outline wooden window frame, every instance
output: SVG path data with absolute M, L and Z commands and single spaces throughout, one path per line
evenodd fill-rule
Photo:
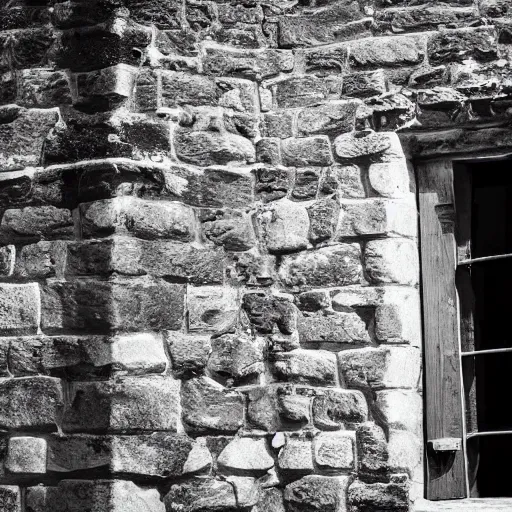
M 428 500 L 447 500 L 469 498 L 470 494 L 466 446 L 467 436 L 466 417 L 476 419 L 474 389 L 464 389 L 463 381 L 469 377 L 463 374 L 461 360 L 463 351 L 469 353 L 474 345 L 473 312 L 473 300 L 470 274 L 461 269 L 472 262 L 470 250 L 471 220 L 471 185 L 469 171 L 460 168 L 454 173 L 455 163 L 468 164 L 512 159 L 512 154 L 508 151 L 493 155 L 448 156 L 441 159 L 420 161 L 415 164 L 418 188 L 418 199 L 420 226 L 420 242 L 424 353 L 426 465 L 426 478 L 425 495 Z

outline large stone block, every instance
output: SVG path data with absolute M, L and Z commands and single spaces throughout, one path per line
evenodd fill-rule
M 284 498 L 288 512 L 342 512 L 346 510 L 346 492 L 351 478 L 347 476 L 331 477 L 326 476 L 310 475 L 294 482 L 286 487 L 284 493 Z
M 57 486 L 45 487 L 28 487 L 26 500 L 28 509 L 37 512 L 82 512 L 86 510 L 93 512 L 103 512 L 107 510 L 113 512 L 139 512 L 143 510 L 149 512 L 165 512 L 165 507 L 161 500 L 158 491 L 154 489 L 141 487 L 129 481 L 105 480 L 62 480 Z
M 211 343 L 209 335 L 189 334 L 184 334 L 178 331 L 166 331 L 165 336 L 172 363 L 173 374 L 179 377 L 190 375 L 200 375 L 206 366 L 211 352 Z
M 3 512 L 22 512 L 21 495 L 21 491 L 19 487 L 12 485 L 2 485 L 0 488 L 0 506 Z
M 36 109 L 28 110 L 13 106 L 0 107 L 0 144 L 2 148 L 0 155 L 0 170 L 9 171 L 31 166 L 40 165 L 45 140 L 48 134 L 58 121 L 58 114 L 55 109 L 44 110 Z
M 278 380 L 290 382 L 316 385 L 331 386 L 335 385 L 337 380 L 336 355 L 330 352 L 318 350 L 307 350 L 297 349 L 290 352 L 285 352 L 273 354 L 271 364 L 271 371 Z
M 412 196 L 411 200 L 405 201 L 374 199 L 370 199 L 359 201 L 341 201 L 340 221 L 337 228 L 337 237 L 341 239 L 348 237 L 356 237 L 369 236 L 373 237 L 396 236 L 415 237 L 417 233 L 417 212 Z
M 265 438 L 237 437 L 227 445 L 218 457 L 217 462 L 220 468 L 232 473 L 242 475 L 246 474 L 263 475 L 274 466 L 274 460 L 268 450 Z
M 84 331 L 107 332 L 111 330 L 121 329 L 125 331 L 171 329 L 180 329 L 184 316 L 184 307 L 185 285 L 168 283 L 162 280 L 141 278 L 142 279 L 127 281 L 119 280 L 111 282 L 92 280 L 84 280 L 69 282 L 53 282 L 43 286 L 41 290 L 42 298 L 42 326 L 45 332 Z
M 358 474 L 361 479 L 367 482 L 389 481 L 389 454 L 387 442 L 385 434 L 382 428 L 374 423 L 369 422 L 361 425 L 357 428 L 356 435 L 358 459 Z
M 348 431 L 333 432 L 328 432 L 320 433 L 315 437 L 313 446 L 315 463 L 325 471 L 336 473 L 341 471 L 353 469 L 355 464 L 355 455 L 354 450 L 355 440 L 355 436 L 354 432 Z
M 378 348 L 367 348 L 355 350 L 349 350 L 338 353 L 338 358 L 341 374 L 348 387 L 366 390 L 374 390 L 386 388 L 411 388 L 416 389 L 420 383 L 421 361 L 420 350 L 414 347 L 388 347 L 382 346 Z
M 324 135 L 319 135 L 314 137 L 294 138 L 284 139 L 281 144 L 281 152 L 284 165 L 291 166 L 324 166 L 332 164 L 332 156 L 330 143 L 328 137 Z
M 358 105 L 356 102 L 344 102 L 330 102 L 324 105 L 308 107 L 303 109 L 298 113 L 297 122 L 298 136 L 305 136 L 319 134 L 339 135 L 341 133 L 353 131 Z
M 407 512 L 409 509 L 409 499 L 407 485 L 396 483 L 378 483 L 368 484 L 356 481 L 350 485 L 348 492 L 348 501 L 351 511 L 356 512 L 365 512 L 371 510 L 401 512 Z
M 5 283 L 0 285 L 0 331 L 2 335 L 31 334 L 36 333 L 38 329 L 41 314 L 40 309 L 40 296 L 38 287 L 36 283 L 24 284 L 9 284 Z
M 361 253 L 359 244 L 339 244 L 312 251 L 308 251 L 295 255 L 287 255 L 283 256 L 279 271 L 279 277 L 286 286 L 301 288 L 327 286 L 343 286 L 360 283 L 362 279 Z
M 177 432 L 179 418 L 178 406 L 179 402 L 179 382 L 169 377 L 154 377 L 149 378 L 145 377 L 127 377 L 114 381 L 81 382 L 73 383 L 70 390 L 70 401 L 65 410 L 63 420 L 63 430 L 67 432 L 100 432 L 105 431 L 113 433 L 159 431 Z
M 21 278 L 42 279 L 53 277 L 62 277 L 64 269 L 66 253 L 66 242 L 60 241 L 42 241 L 35 244 L 24 245 L 18 252 L 16 263 L 14 267 L 14 275 Z
M 235 433 L 243 424 L 245 406 L 243 397 L 238 391 L 231 391 L 210 379 L 204 377 L 183 381 L 181 402 L 182 410 L 182 417 L 186 430 L 196 434 L 206 434 L 210 433 L 219 434 Z
M 47 456 L 47 443 L 44 438 L 28 437 L 13 437 L 9 439 L 7 457 L 5 463 L 5 467 L 10 473 L 19 474 L 43 474 L 46 472 Z
M 376 407 L 388 427 L 400 430 L 405 430 L 417 435 L 421 432 L 422 424 L 422 397 L 414 390 L 405 390 L 398 389 L 394 390 L 387 390 L 377 391 L 376 396 Z
M 278 466 L 280 471 L 287 477 L 296 477 L 308 474 L 314 472 L 312 440 L 308 437 L 304 437 L 288 433 L 285 437 L 285 446 L 280 450 L 278 458 Z
M 320 199 L 307 208 L 310 224 L 309 234 L 308 235 L 311 242 L 315 244 L 321 242 L 329 240 L 334 236 L 336 228 L 338 224 L 340 207 L 339 202 L 335 199 L 330 197 Z
M 218 104 L 220 93 L 214 80 L 204 76 L 198 75 L 192 75 L 182 72 L 166 71 L 162 71 L 161 76 L 161 85 L 162 93 L 161 105 L 165 107 L 172 107 L 180 105 L 190 105 L 194 106 L 205 105 L 210 105 L 214 106 Z
M 18 81 L 18 103 L 24 107 L 29 108 L 49 108 L 58 105 L 63 105 L 70 104 L 72 100 L 71 93 L 70 81 L 67 75 L 64 71 L 57 71 L 50 69 L 27 69 L 21 71 Z
M 48 377 L 26 377 L 28 378 L 0 379 L 0 428 L 11 430 L 32 430 L 43 431 L 56 430 L 62 412 L 63 397 L 60 379 Z
M 285 253 L 305 249 L 308 245 L 309 218 L 306 208 L 300 204 L 285 199 L 276 202 L 270 203 L 268 207 L 261 211 L 258 215 L 258 222 L 269 253 Z
M 334 77 L 323 79 L 310 75 L 294 75 L 274 82 L 268 85 L 273 93 L 275 106 L 281 108 L 286 108 L 312 106 L 327 100 L 339 100 L 342 90 L 342 81 Z M 313 113 L 315 111 L 306 111 L 306 118 Z M 319 107 L 321 112 L 323 107 Z
M 218 212 L 205 212 L 206 221 L 202 225 L 202 232 L 205 238 L 211 241 L 216 245 L 224 247 L 225 250 L 234 252 L 250 250 L 256 243 L 256 238 L 252 222 L 252 216 L 243 214 L 239 212 Z
M 259 50 L 242 50 L 226 47 L 209 45 L 204 50 L 204 54 L 202 55 L 203 67 L 206 74 L 221 76 L 241 76 L 247 78 L 260 80 L 277 74 L 283 71 L 291 71 L 294 64 L 293 55 L 291 51 L 269 49 Z
M 395 238 L 371 241 L 366 244 L 364 252 L 364 260 L 365 270 L 368 275 L 371 282 L 375 284 L 393 284 L 416 285 L 419 279 L 419 269 L 418 250 L 417 243 L 411 240 Z
M 368 406 L 365 398 L 361 391 L 339 389 L 319 390 L 313 401 L 312 409 L 314 425 L 321 430 L 338 430 L 351 427 L 365 421 L 368 416 Z
M 405 160 L 400 160 L 395 162 L 379 163 L 372 163 L 369 168 L 368 173 L 369 184 L 376 193 L 382 197 L 397 198 L 405 197 L 408 193 L 413 185 Z

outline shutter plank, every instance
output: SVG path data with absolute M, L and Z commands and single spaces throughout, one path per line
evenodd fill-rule
M 426 427 L 428 441 L 446 438 L 464 438 L 461 382 L 458 302 L 455 281 L 457 250 L 454 232 L 455 215 L 452 164 L 448 161 L 437 161 L 418 165 L 422 277 L 424 329 Z M 464 451 L 436 452 L 427 442 L 427 498 L 433 500 L 460 498 L 466 497 L 466 483 Z

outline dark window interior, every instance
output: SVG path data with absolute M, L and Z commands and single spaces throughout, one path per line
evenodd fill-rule
M 471 229 L 471 259 L 512 253 L 512 161 L 496 161 L 470 165 L 468 169 L 472 184 Z M 485 350 L 512 347 L 512 335 L 509 322 L 512 317 L 512 258 L 472 264 L 469 269 L 474 301 L 474 350 Z M 479 432 L 512 430 L 512 407 L 507 400 L 512 388 L 512 352 L 474 356 L 463 358 L 473 360 L 463 362 L 463 370 L 471 364 L 476 392 L 476 426 Z M 475 438 L 468 441 L 468 464 L 473 466 L 475 494 L 481 497 L 512 497 L 512 433 Z

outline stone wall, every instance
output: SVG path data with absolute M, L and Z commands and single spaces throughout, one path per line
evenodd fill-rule
M 397 131 L 407 133 L 408 151 L 449 151 L 477 133 L 460 128 L 507 121 L 511 82 L 512 4 L 507 0 L 238 0 L 4 0 L 0 10 L 0 247 L 0 509 L 4 512 L 345 512 L 405 511 L 422 491 L 421 344 L 415 186 Z M 419 138 L 418 133 L 454 127 L 451 137 Z

